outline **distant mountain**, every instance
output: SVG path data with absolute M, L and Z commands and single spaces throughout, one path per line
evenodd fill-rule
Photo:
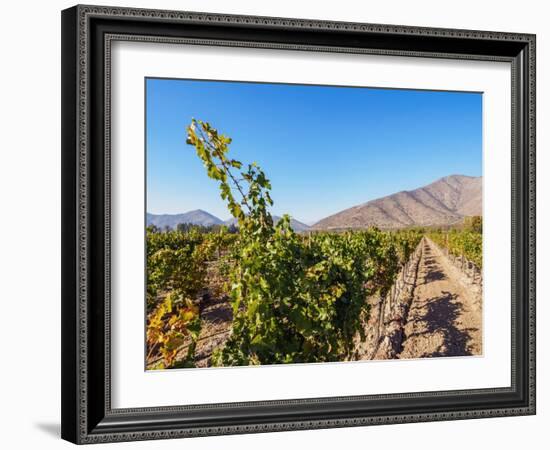
M 183 223 L 206 226 L 223 224 L 223 221 L 215 216 L 205 211 L 199 209 L 180 214 L 155 214 L 147 213 L 147 226 L 154 225 L 162 229 L 168 227 L 172 229 L 176 228 L 178 224 L 183 224 Z
M 318 230 L 324 230 L 348 228 L 366 228 L 370 226 L 376 226 L 383 229 L 392 229 L 413 226 L 436 226 L 449 225 L 462 221 L 465 216 L 482 215 L 482 177 L 473 177 L 461 175 L 452 175 L 440 179 L 426 186 L 410 191 L 403 191 L 384 197 L 347 209 L 323 219 L 316 223 L 310 228 Z
M 309 226 L 295 219 L 291 218 L 290 223 L 292 229 L 296 232 L 301 232 L 309 230 L 310 228 Z M 233 218 L 229 219 L 224 222 L 227 226 L 233 225 L 237 225 L 237 219 Z M 273 215 L 272 218 L 273 216 L 274 223 L 278 223 L 281 219 L 281 217 L 279 216 Z
M 223 221 L 217 217 L 201 209 L 179 214 L 155 214 L 147 213 L 147 226 L 154 225 L 161 229 L 168 227 L 172 229 L 176 228 L 178 224 L 184 224 L 182 223 L 197 225 L 207 226 L 224 224 L 228 226 L 237 223 L 237 219 L 233 218 Z M 297 232 L 305 231 L 311 227 L 297 220 L 291 218 L 291 227 Z M 278 216 L 272 216 L 276 224 L 281 218 Z
M 296 232 L 301 232 L 306 231 L 310 229 L 310 226 L 291 217 L 290 221 L 290 225 L 292 229 Z M 281 218 L 282 217 L 277 216 L 273 216 L 275 223 L 278 223 Z

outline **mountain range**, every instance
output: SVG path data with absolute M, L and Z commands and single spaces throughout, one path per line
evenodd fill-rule
M 306 231 L 311 228 L 310 227 L 310 226 L 291 217 L 290 221 L 290 225 L 293 230 L 297 232 Z M 228 226 L 233 225 L 237 225 L 237 219 L 233 218 L 230 218 L 223 223 Z M 271 216 L 273 217 L 274 223 L 278 223 L 281 219 L 281 217 L 276 215 Z
M 203 210 L 199 209 L 179 214 L 157 214 L 147 213 L 147 226 L 153 225 L 161 229 L 169 228 L 172 229 L 176 228 L 178 224 L 188 223 L 189 224 L 206 226 L 219 225 L 225 225 L 229 226 L 237 224 L 237 220 L 234 217 L 224 221 L 213 215 Z M 291 218 L 290 225 L 296 232 L 305 231 L 311 227 L 295 219 Z M 273 218 L 276 224 L 282 217 L 274 215 L 273 214 Z
M 314 224 L 311 228 L 315 230 L 323 230 L 353 228 L 366 228 L 370 226 L 376 226 L 383 229 L 393 229 L 414 226 L 440 226 L 451 225 L 461 221 L 467 216 L 482 215 L 482 177 L 473 177 L 461 175 L 451 175 L 442 178 L 428 185 L 409 191 L 403 191 L 358 205 L 344 210 L 325 218 Z
M 207 212 L 199 209 L 179 214 L 155 214 L 147 213 L 146 222 L 148 226 L 153 225 L 164 230 L 167 227 L 173 229 L 177 227 L 177 225 L 185 223 L 205 226 L 220 225 L 224 223 L 222 220 Z
M 451 175 L 439 179 L 428 185 L 409 191 L 403 191 L 349 208 L 327 217 L 309 226 L 295 219 L 291 218 L 291 227 L 297 232 L 312 230 L 358 229 L 376 226 L 382 229 L 394 229 L 415 226 L 445 226 L 460 222 L 467 216 L 482 215 L 482 177 L 475 177 L 460 175 Z M 228 226 L 237 223 L 234 218 L 224 221 L 205 211 L 199 209 L 180 214 L 155 214 L 147 213 L 147 225 L 154 225 L 162 229 L 169 228 L 174 229 L 179 223 L 184 223 L 207 226 L 224 224 Z M 280 216 L 272 216 L 276 222 L 280 221 Z

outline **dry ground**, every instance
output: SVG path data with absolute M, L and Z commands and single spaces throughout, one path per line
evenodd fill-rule
M 482 351 L 482 319 L 481 302 L 474 289 L 466 284 L 456 269 L 444 255 L 437 250 L 431 241 L 424 239 L 424 246 L 416 286 L 404 330 L 404 337 L 401 351 L 397 358 L 415 358 L 449 356 L 481 355 Z

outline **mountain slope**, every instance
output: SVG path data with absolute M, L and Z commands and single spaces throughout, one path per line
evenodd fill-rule
M 155 214 L 147 213 L 147 226 L 154 225 L 162 229 L 167 227 L 174 229 L 180 224 L 184 223 L 204 226 L 219 225 L 225 224 L 225 225 L 229 226 L 237 223 L 237 219 L 233 218 L 223 221 L 217 217 L 201 209 L 179 214 Z M 291 218 L 290 225 L 297 232 L 308 230 L 309 226 L 295 219 Z M 273 218 L 276 223 L 282 218 L 274 215 Z
M 300 232 L 309 230 L 310 226 L 291 217 L 290 221 L 290 225 L 292 229 L 296 232 Z M 228 226 L 237 224 L 237 219 L 233 218 L 226 220 L 224 223 Z M 279 216 L 273 215 L 272 218 L 273 216 L 274 223 L 278 223 L 281 219 L 281 217 Z
M 426 186 L 410 191 L 403 191 L 347 209 L 323 219 L 312 226 L 313 229 L 323 230 L 345 228 L 365 228 L 371 226 L 387 229 L 415 226 L 449 225 L 461 221 L 465 216 L 482 215 L 482 177 L 472 177 L 460 175 L 452 175 L 440 179 Z
M 168 227 L 173 229 L 177 227 L 178 224 L 183 223 L 206 226 L 221 224 L 224 222 L 215 216 L 205 211 L 199 209 L 180 214 L 155 214 L 147 213 L 147 226 L 154 225 L 162 229 Z

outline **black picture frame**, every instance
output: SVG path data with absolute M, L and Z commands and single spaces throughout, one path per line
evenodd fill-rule
M 244 16 L 79 5 L 62 11 L 62 438 L 78 444 L 228 434 L 507 416 L 535 414 L 535 35 L 525 34 Z M 512 361 L 511 386 L 503 388 L 286 400 L 227 404 L 119 409 L 111 409 L 110 390 L 110 197 L 109 99 L 110 42 L 117 39 L 168 42 L 192 41 L 199 44 L 288 49 L 444 58 L 507 61 L 512 64 L 512 212 Z

